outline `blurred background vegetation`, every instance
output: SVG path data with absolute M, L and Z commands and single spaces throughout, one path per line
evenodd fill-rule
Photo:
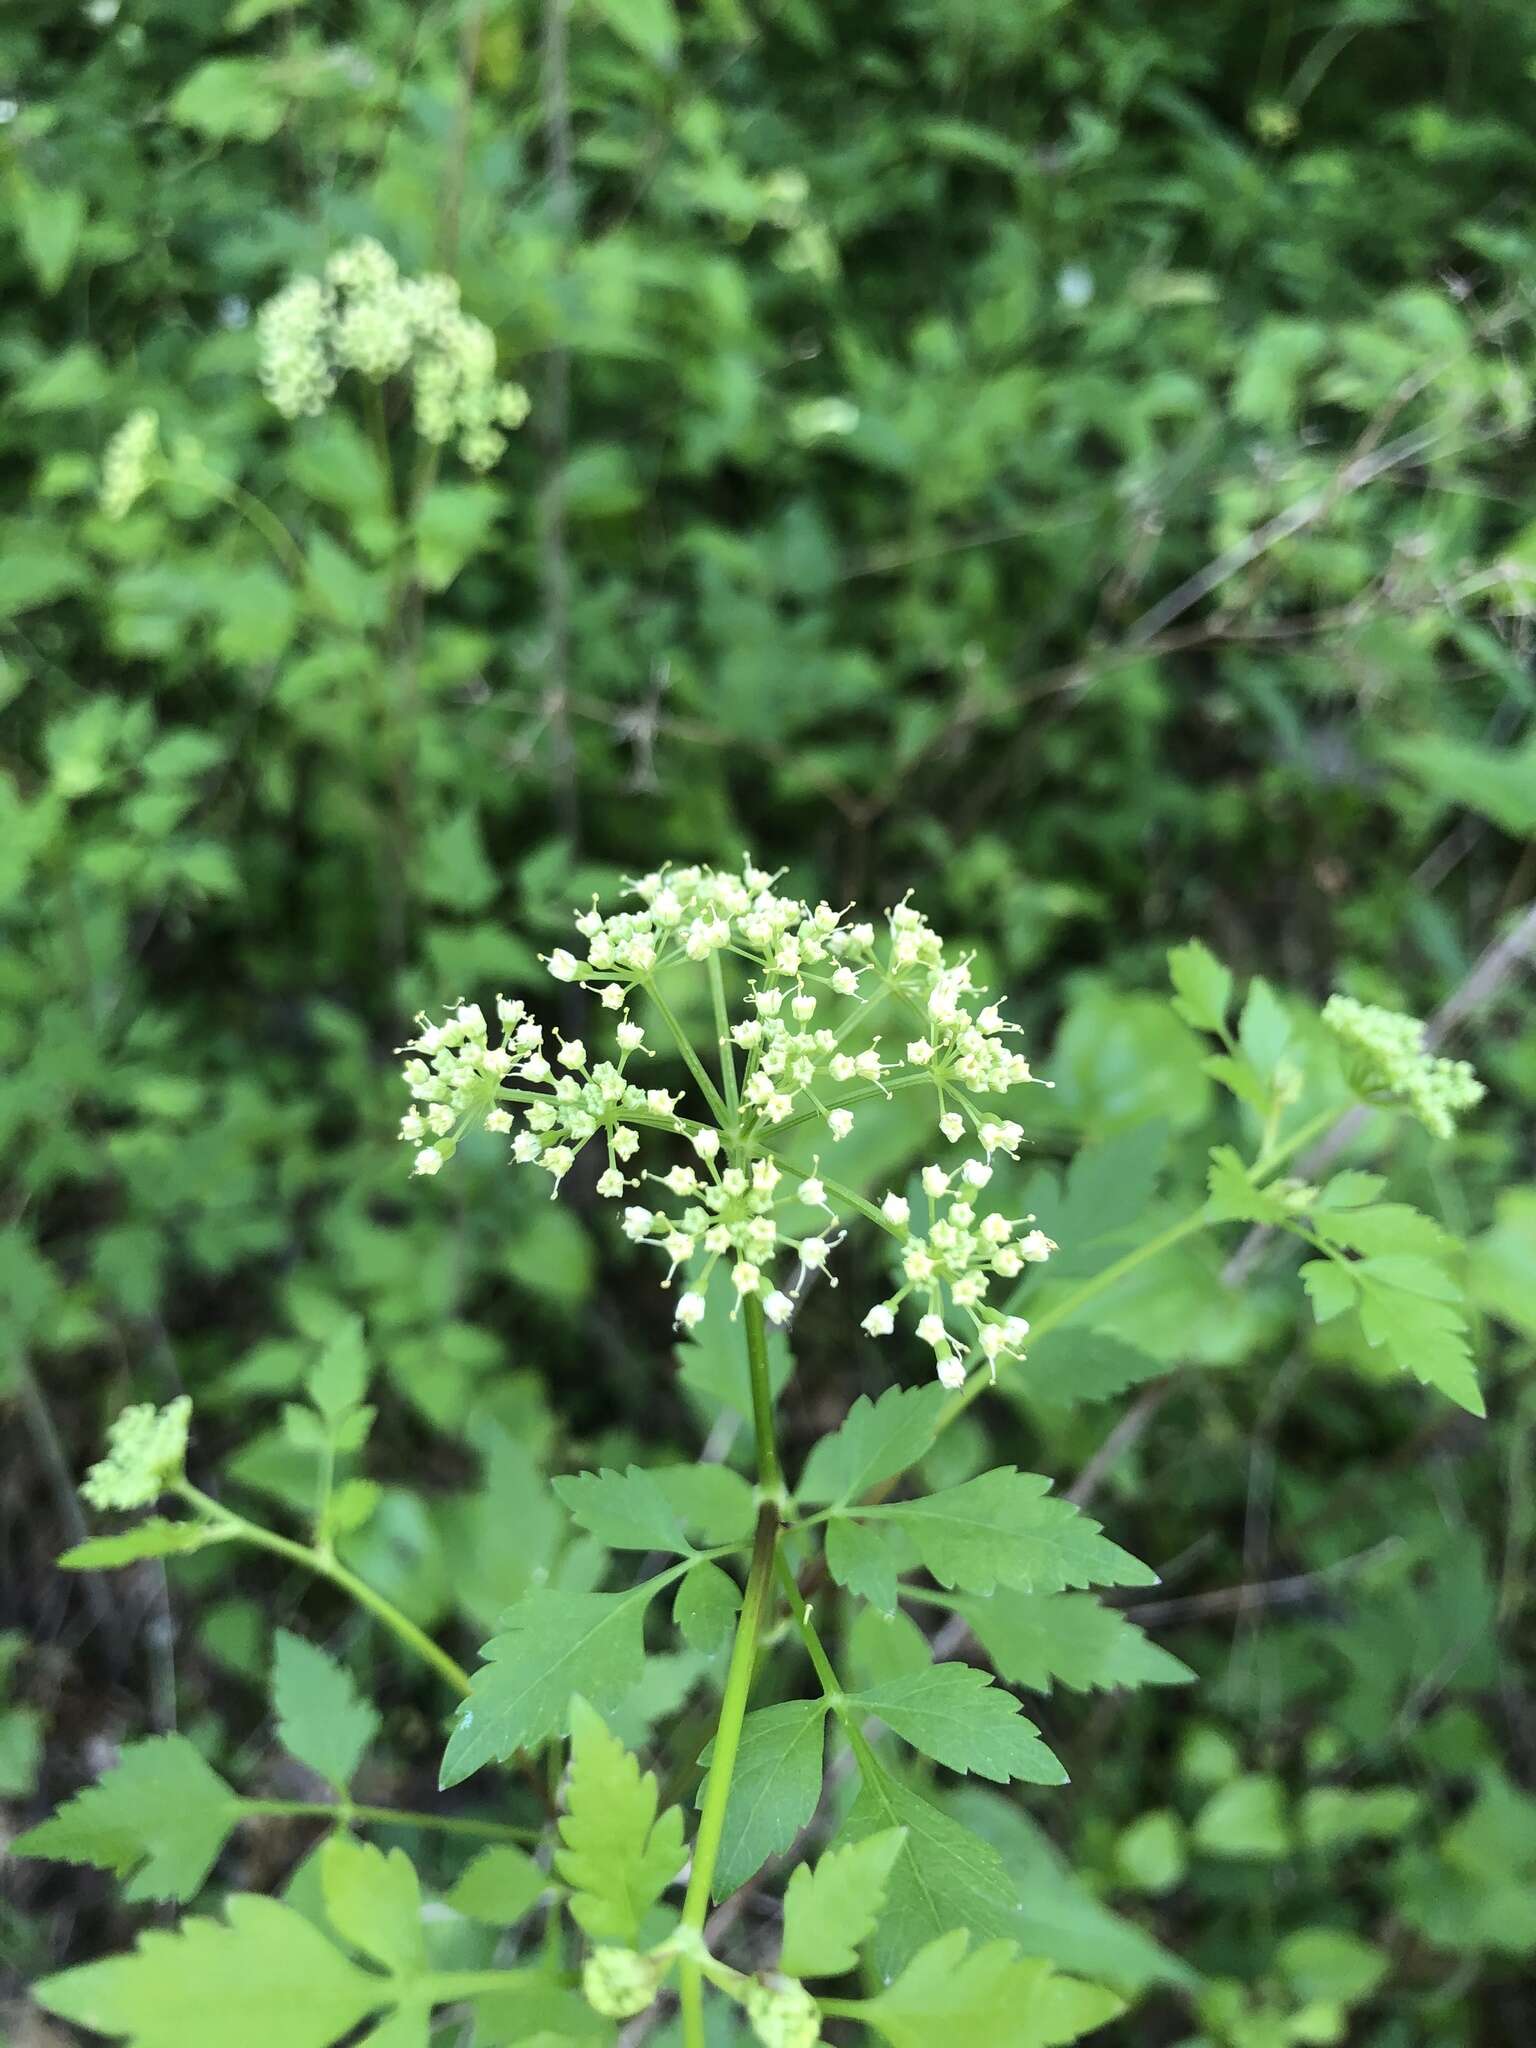
M 1536 892 L 1532 440 L 1536 19 L 1525 0 L 761 0 L 87 0 L 10 0 L 0 21 L 0 906 L 0 1307 L 6 1656 L 0 1782 L 14 1829 L 93 1776 L 123 1739 L 177 1724 L 253 1788 L 292 1789 L 263 1729 L 269 1634 L 302 1589 L 222 1554 L 81 1583 L 50 1566 L 79 1527 L 71 1484 L 124 1399 L 195 1395 L 201 1447 L 280 1508 L 295 1487 L 279 1411 L 329 1332 L 360 1314 L 377 1369 L 379 1502 L 347 1554 L 466 1653 L 557 1542 L 542 1468 L 699 1442 L 661 1296 L 589 1204 L 548 1201 L 485 1147 L 429 1199 L 407 1183 L 392 1051 L 420 1005 L 531 987 L 573 904 L 664 858 L 754 857 L 839 902 L 917 896 L 941 929 L 975 946 L 1057 1087 L 1031 1104 L 1044 1160 L 1160 1116 L 1170 1140 L 1158 1202 L 1189 1204 L 1222 1116 L 1194 1039 L 1158 1002 L 1164 946 L 1193 933 L 1308 1006 L 1336 987 L 1445 1020 L 1492 1094 L 1454 1148 L 1366 1130 L 1355 1146 L 1467 1239 L 1491 1417 L 1486 1426 L 1381 1375 L 1348 1330 L 1309 1327 L 1285 1258 L 1183 1254 L 1146 1269 L 1118 1312 L 1161 1376 L 1114 1402 L 1038 1385 L 992 1402 L 949 1466 L 1018 1455 L 1081 1489 L 1165 1585 L 1136 1611 L 1200 1683 L 1117 1691 L 1104 1643 L 1053 1648 L 1060 1695 L 1034 1706 L 1075 1784 L 1049 1796 L 956 1795 L 1021 1875 L 1043 1949 L 1067 1963 L 1117 1915 L 1124 1986 L 1145 1995 L 1106 2043 L 1478 2048 L 1531 2034 L 1536 1872 L 1532 1450 L 1536 1426 L 1536 1029 L 1520 964 Z M 403 419 L 281 420 L 255 378 L 255 309 L 358 234 L 459 280 L 533 409 L 494 470 L 415 477 Z M 0 1957 L 18 1981 L 122 1940 L 130 1919 L 93 1876 L 27 1863 L 5 1880 Z M 431 1700 L 378 1639 L 311 1598 L 305 1616 L 376 1685 L 390 1718 L 378 1794 L 432 1785 Z M 839 1414 L 858 1376 L 832 1296 L 805 1314 L 788 1427 L 803 1443 Z M 138 407 L 155 409 L 175 477 L 114 522 L 96 504 L 102 446 Z M 240 1841 L 225 1876 L 281 1886 L 308 1843 L 300 1824 Z M 679 1656 L 630 1728 L 673 1710 L 699 1675 Z M 18 1998 L 13 2039 L 59 2040 Z

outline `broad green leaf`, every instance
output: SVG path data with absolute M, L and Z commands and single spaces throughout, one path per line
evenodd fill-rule
M 1336 1175 L 1320 1189 L 1313 1203 L 1314 1211 L 1354 1209 L 1373 1204 L 1386 1184 L 1382 1175 L 1348 1169 Z
M 361 1403 L 367 1390 L 368 1366 L 362 1317 L 348 1316 L 342 1319 L 326 1343 L 316 1364 L 307 1379 L 307 1390 L 317 1410 L 333 1425 Z
M 1111 1255 L 1104 1242 L 1118 1237 L 1141 1219 L 1153 1199 L 1169 1136 L 1167 1122 L 1155 1115 L 1080 1149 L 1069 1164 L 1058 1200 L 1052 1200 L 1046 1176 L 1030 1183 L 1027 1206 L 1038 1209 L 1041 1226 L 1061 1246 L 1050 1266 L 1051 1278 L 1083 1277 L 1101 1269 Z
M 993 1940 L 971 1949 L 967 1931 L 958 1927 L 927 1944 L 877 1997 L 862 2004 L 860 2017 L 896 2048 L 932 2048 L 935 2041 L 950 2037 L 972 2048 L 1054 2048 L 1054 2044 L 1069 2043 L 1121 2013 L 1124 2002 L 1106 1989 L 1058 1978 L 1050 1962 L 1021 1958 L 1011 1940 Z
M 1404 1833 L 1424 1813 L 1424 1795 L 1409 1787 L 1397 1786 L 1363 1789 L 1324 1786 L 1312 1788 L 1303 1794 L 1298 1809 L 1298 1831 L 1305 1846 L 1324 1851 L 1350 1847 L 1362 1841 L 1394 1839 Z
M 1011 1684 L 1046 1693 L 1055 1680 L 1077 1691 L 1189 1682 L 1195 1675 L 1177 1658 L 1150 1641 L 1129 1617 L 1082 1593 L 1041 1594 L 1000 1589 L 987 1597 L 956 1595 L 951 1604 L 965 1620 L 1001 1676 Z
M 1338 1211 L 1330 1208 L 1313 1214 L 1317 1229 L 1333 1244 L 1367 1257 L 1395 1255 L 1442 1261 L 1460 1249 L 1455 1239 L 1434 1221 L 1406 1203 L 1377 1203 Z
M 781 1971 L 798 1978 L 844 1974 L 857 1966 L 857 1951 L 878 1921 L 884 1900 L 887 1878 L 906 1838 L 905 1829 L 895 1828 L 825 1853 L 815 1865 L 801 1864 L 792 1873 L 784 1896 Z
M 269 1898 L 237 1894 L 227 1902 L 225 1922 L 197 1916 L 184 1920 L 176 1932 L 152 1930 L 143 1934 L 132 1952 L 43 1979 L 33 1993 L 48 2012 L 99 2033 L 128 2039 L 131 2048 L 183 2048 L 215 2038 L 222 2048 L 329 2048 L 371 2013 L 394 2000 L 388 1981 L 355 1966 L 299 1913 Z
M 633 49 L 658 67 L 670 70 L 676 61 L 679 27 L 672 0 L 593 0 L 594 11 Z
M 1280 1782 L 1270 1775 L 1245 1773 L 1220 1787 L 1203 1806 L 1193 1823 L 1192 1838 L 1196 1847 L 1211 1855 L 1250 1860 L 1275 1860 L 1288 1854 L 1290 1842 Z
M 59 290 L 72 269 L 86 217 L 85 198 L 78 188 L 56 182 L 38 183 L 20 171 L 13 156 L 9 187 L 13 213 L 27 261 L 44 295 L 50 298 Z
M 114 1534 L 91 1538 L 62 1553 L 57 1561 L 62 1568 L 74 1570 L 102 1570 L 116 1568 L 143 1559 L 188 1554 L 214 1543 L 231 1540 L 227 1533 L 196 1521 L 173 1522 L 159 1517 L 152 1517 Z
M 273 1700 L 278 1722 L 278 1739 L 289 1752 L 344 1793 L 381 1721 L 376 1709 L 360 1693 L 350 1673 L 316 1645 L 281 1628 L 274 1636 Z
M 170 101 L 168 112 L 172 120 L 213 140 L 242 139 L 261 142 L 271 137 L 282 123 L 287 103 L 276 87 L 274 68 L 265 58 L 216 58 L 202 64 L 186 78 Z
M 1290 1021 L 1266 980 L 1256 975 L 1251 981 L 1239 1022 L 1238 1037 L 1242 1050 L 1260 1076 L 1267 1082 L 1271 1082 L 1291 1036 Z
M 446 1895 L 446 1902 L 452 1909 L 468 1917 L 492 1926 L 511 1927 L 521 1920 L 550 1885 L 548 1874 L 523 1850 L 511 1844 L 498 1844 L 481 1851 L 462 1873 Z
M 822 1785 L 825 1700 L 795 1700 L 749 1712 L 745 1719 L 727 1807 L 722 1844 L 714 1879 L 714 1896 L 722 1899 L 756 1873 L 769 1858 L 787 1849 L 815 1811 Z M 707 1749 L 700 1761 L 708 1763 L 713 1749 Z
M 504 1628 L 483 1647 L 484 1662 L 474 1674 L 469 1700 L 460 1708 L 442 1762 L 440 1782 L 445 1787 L 458 1783 L 487 1762 L 502 1761 L 521 1749 L 534 1747 L 564 1729 L 571 1696 L 578 1691 L 602 1711 L 616 1707 L 644 1669 L 643 1617 L 665 1574 L 620 1593 L 575 1593 L 548 1587 L 534 1588 L 506 1614 Z
M 342 1832 L 329 1837 L 320 1853 L 321 1888 L 328 1920 L 343 1940 L 396 1976 L 409 1978 L 422 1972 L 426 1959 L 420 1887 L 415 1871 L 404 1851 L 397 1848 L 387 1852 Z
M 1030 1347 L 1022 1375 L 1025 1390 L 1033 1399 L 1055 1406 L 1073 1406 L 1105 1400 L 1167 1372 L 1167 1363 L 1107 1332 L 1069 1327 L 1049 1332 Z
M 1197 939 L 1170 950 L 1167 957 L 1171 980 L 1175 991 L 1173 1007 L 1183 1020 L 1198 1030 L 1215 1033 L 1223 1028 L 1232 997 L 1233 979 L 1229 970 Z
M 673 1619 L 685 1642 L 707 1656 L 717 1656 L 731 1641 L 742 1598 L 740 1586 L 718 1565 L 708 1560 L 694 1565 L 680 1581 L 673 1605 Z
M 1486 816 L 1515 837 L 1526 838 L 1536 827 L 1536 745 L 1529 740 L 1519 747 L 1489 746 L 1458 739 L 1444 730 L 1431 734 L 1389 742 L 1387 756 L 1417 779 L 1440 803 L 1463 805 Z
M 871 1759 L 860 1762 L 860 1790 L 843 1828 L 845 1837 L 855 1843 L 898 1827 L 907 1833 L 888 1877 L 886 1905 L 869 1945 L 870 1960 L 882 1976 L 894 1975 L 927 1941 L 954 1928 L 967 1928 L 980 1937 L 1011 1935 L 1018 1912 L 1017 1896 L 996 1850 Z
M 826 1524 L 825 1561 L 833 1579 L 886 1615 L 895 1612 L 899 1572 L 912 1566 L 911 1546 L 904 1541 L 900 1529 L 839 1515 Z
M 862 1395 L 853 1404 L 838 1429 L 815 1443 L 798 1489 L 798 1499 L 811 1504 L 840 1503 L 859 1498 L 881 1482 L 899 1475 L 917 1462 L 932 1445 L 946 1396 L 943 1388 L 935 1383 L 912 1389 L 890 1387 L 874 1402 Z
M 1326 1258 L 1305 1261 L 1298 1271 L 1311 1303 L 1316 1322 L 1322 1324 L 1355 1306 L 1358 1290 L 1350 1267 L 1336 1260 Z
M 1146 1585 L 1158 1583 L 1154 1572 L 1104 1537 L 1097 1523 L 1066 1501 L 1048 1497 L 1049 1480 L 1002 1465 L 971 1480 L 919 1499 L 863 1510 L 863 1514 L 893 1522 L 909 1538 L 921 1562 L 942 1585 L 988 1594 L 998 1584 L 1030 1590 L 1053 1591 L 1093 1585 Z
M 1370 1997 L 1379 1986 L 1389 1967 L 1388 1955 L 1348 1931 L 1326 1927 L 1299 1928 L 1285 1937 L 1276 1953 L 1276 1969 L 1298 1999 L 1305 2001 L 1322 2001 L 1348 2006 Z
M 699 1541 L 708 1546 L 743 1541 L 751 1536 L 757 1516 L 757 1503 L 751 1486 L 740 1474 L 717 1462 L 648 1468 L 650 1475 L 689 1532 L 695 1532 Z
M 555 1854 L 556 1869 L 572 1890 L 570 1909 L 575 1921 L 592 1939 L 633 1943 L 643 1918 L 684 1863 L 683 1814 L 674 1806 L 658 1814 L 658 1781 L 610 1734 L 602 1718 L 579 1697 L 571 1705 L 571 1763 L 566 1812 L 558 1822 L 563 1848 Z
M 1017 1779 L 1040 1784 L 1063 1784 L 1068 1776 L 1010 1694 L 994 1685 L 990 1675 L 973 1666 L 949 1661 L 930 1665 L 926 1670 L 890 1680 L 853 1696 L 861 1710 L 877 1715 L 894 1732 L 925 1755 L 959 1773 L 972 1772 L 999 1782 Z
M 1173 1811 L 1165 1809 L 1144 1814 L 1119 1834 L 1114 1848 L 1115 1868 L 1120 1878 L 1133 1889 L 1157 1896 L 1179 1885 L 1188 1866 L 1183 1824 Z
M 157 1899 L 190 1900 L 200 1888 L 241 1812 L 241 1801 L 183 1736 L 166 1735 L 125 1746 L 118 1764 L 45 1821 L 11 1843 L 13 1853 L 94 1865 L 127 1880 L 123 1893 L 130 1902 Z
M 1362 1329 L 1370 1345 L 1383 1347 L 1399 1367 L 1440 1391 L 1469 1412 L 1481 1416 L 1486 1410 L 1468 1345 L 1459 1289 L 1453 1289 L 1454 1301 L 1432 1298 L 1421 1288 L 1404 1288 L 1396 1283 L 1396 1268 L 1384 1279 L 1385 1259 L 1366 1259 L 1351 1269 L 1362 1287 L 1359 1310 Z
M 651 1473 L 632 1464 L 623 1474 L 607 1469 L 554 1479 L 551 1487 L 578 1523 L 608 1548 L 689 1553 L 691 1546 L 674 1511 Z

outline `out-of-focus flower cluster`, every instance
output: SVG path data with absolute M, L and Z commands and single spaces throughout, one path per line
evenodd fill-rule
M 1349 1084 L 1365 1099 L 1399 1101 L 1409 1108 L 1435 1136 L 1446 1139 L 1454 1135 L 1456 1115 L 1480 1103 L 1486 1091 L 1468 1062 L 1435 1056 L 1424 1048 L 1424 1025 L 1417 1019 L 1335 993 L 1323 1007 L 1322 1022 L 1339 1043 Z
M 393 258 L 376 241 L 365 239 L 331 257 L 323 277 L 296 277 L 262 308 L 257 319 L 260 376 L 268 398 L 289 418 L 322 413 L 346 370 L 354 370 L 378 384 L 398 375 L 410 377 L 416 430 L 433 445 L 456 440 L 460 456 L 474 468 L 489 468 L 505 449 L 506 431 L 522 424 L 530 405 L 521 385 L 497 378 L 495 339 L 487 325 L 462 311 L 457 282 L 443 275 L 403 278 Z
M 597 1193 L 624 1202 L 624 1233 L 664 1253 L 668 1287 L 683 1273 L 676 1318 L 687 1328 L 702 1320 L 710 1274 L 723 1261 L 736 1298 L 756 1298 L 771 1321 L 786 1321 L 794 1299 L 773 1268 L 787 1254 L 798 1278 L 825 1269 L 842 1238 L 830 1197 L 858 1209 L 899 1242 L 904 1285 L 865 1320 L 873 1335 L 893 1328 L 896 1308 L 911 1295 L 924 1309 L 919 1326 L 947 1383 L 955 1384 L 964 1348 L 945 1322 L 954 1318 L 990 1362 L 1018 1351 L 1026 1326 L 986 1303 L 991 1276 L 1012 1276 L 1053 1249 L 1044 1236 L 992 1215 L 977 1222 L 972 1199 L 991 1177 L 991 1155 L 1017 1152 L 1023 1128 L 975 1102 L 1032 1080 L 1027 1060 L 1009 1042 L 1015 1030 L 972 984 L 969 961 L 951 958 L 924 918 L 904 900 L 887 915 L 884 930 L 776 890 L 776 878 L 746 863 L 738 874 L 694 866 L 656 872 L 632 885 L 637 907 L 604 916 L 595 906 L 575 919 L 582 950 L 557 949 L 546 962 L 555 980 L 586 985 L 612 1020 L 615 1057 L 591 1059 L 584 1043 L 544 1029 L 518 999 L 497 998 L 494 1028 L 478 1004 L 462 1003 L 440 1024 L 421 1019 L 404 1068 L 414 1102 L 400 1126 L 421 1174 L 437 1174 L 472 1124 L 511 1136 L 513 1160 L 542 1167 L 558 1188 L 588 1144 L 603 1147 Z M 929 1166 L 923 1186 L 949 1209 L 918 1237 L 898 1196 L 879 1209 L 792 1162 L 779 1150 L 779 1132 L 817 1123 L 834 1146 L 853 1130 L 856 1103 L 912 1086 L 933 1090 L 939 1130 L 951 1143 L 969 1137 L 979 1153 L 950 1170 Z M 704 968 L 724 1002 L 723 955 L 746 975 L 745 1016 L 721 1016 L 722 1038 L 705 1059 L 679 1039 L 699 1094 L 683 1111 L 679 1094 L 638 1084 L 626 1069 L 634 1056 L 652 1051 L 628 1006 L 637 995 L 651 1002 L 670 1032 L 678 1030 L 657 979 L 683 963 Z M 667 1135 L 672 1155 L 652 1169 L 637 1160 L 644 1131 Z M 895 1050 L 873 1029 L 877 1011 L 899 1024 Z M 718 1057 L 718 1087 L 705 1068 Z
M 193 1403 L 183 1395 L 158 1411 L 152 1404 L 134 1404 L 122 1410 L 109 1427 L 107 1455 L 90 1469 L 79 1490 L 88 1503 L 102 1510 L 126 1510 L 151 1504 L 182 1475 Z
M 107 443 L 102 456 L 99 503 L 103 516 L 115 522 L 125 517 L 149 485 L 152 468 L 159 446 L 159 425 L 157 412 L 146 407 L 132 412 Z
M 869 1336 L 884 1337 L 894 1329 L 898 1310 L 910 1298 L 921 1307 L 918 1336 L 934 1350 L 938 1377 L 949 1388 L 961 1387 L 966 1377 L 965 1352 L 951 1325 L 966 1326 L 994 1375 L 999 1356 L 1022 1357 L 1029 1324 L 1020 1316 L 989 1312 L 987 1298 L 993 1276 L 1012 1281 L 1030 1264 L 1043 1263 L 1057 1246 L 1028 1217 L 1016 1222 L 995 1211 L 978 1217 L 975 1200 L 992 1178 L 993 1168 L 986 1160 L 971 1158 L 954 1171 L 932 1163 L 922 1170 L 921 1185 L 931 1213 L 925 1234 L 913 1229 L 909 1199 L 888 1191 L 881 1214 L 901 1240 L 898 1260 L 902 1283 L 897 1292 L 868 1311 L 861 1325 Z

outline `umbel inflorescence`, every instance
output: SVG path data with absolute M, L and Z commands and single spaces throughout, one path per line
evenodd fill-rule
M 455 440 L 461 457 L 474 468 L 490 468 L 506 446 L 505 431 L 522 424 L 530 405 L 522 385 L 497 378 L 495 337 L 484 323 L 461 310 L 458 283 L 444 275 L 406 278 L 381 244 L 366 238 L 330 258 L 322 277 L 296 277 L 259 311 L 257 326 L 261 382 L 271 402 L 288 418 L 322 413 L 346 370 L 353 370 L 377 384 L 398 376 L 410 380 L 415 428 L 432 445 Z
M 960 1386 L 971 1348 L 989 1362 L 1021 1354 L 1028 1324 L 993 1305 L 993 1280 L 1010 1280 L 1055 1248 L 1033 1222 L 982 1208 L 996 1153 L 1015 1155 L 1025 1133 L 991 1104 L 1034 1079 L 1012 1026 L 972 983 L 970 959 L 952 957 L 922 914 L 904 899 L 877 925 L 777 891 L 777 878 L 746 863 L 738 874 L 694 866 L 654 872 L 631 885 L 635 907 L 605 914 L 595 906 L 575 917 L 580 950 L 557 948 L 545 962 L 553 978 L 593 992 L 604 1054 L 537 1022 L 521 1000 L 497 997 L 493 1022 L 476 1003 L 461 1003 L 439 1024 L 422 1019 L 404 1070 L 414 1103 L 400 1125 L 421 1174 L 436 1174 L 472 1125 L 510 1136 L 512 1159 L 545 1171 L 557 1190 L 587 1147 L 599 1147 L 598 1193 L 621 1204 L 624 1233 L 659 1252 L 685 1328 L 701 1321 L 712 1276 L 722 1268 L 735 1297 L 756 1299 L 771 1322 L 785 1322 L 806 1274 L 830 1268 L 842 1236 L 840 1210 L 858 1212 L 894 1240 L 896 1286 L 862 1318 L 869 1335 L 886 1336 L 907 1307 L 945 1385 Z M 937 1133 L 952 1151 L 920 1175 L 927 1222 L 915 1228 L 910 1200 L 893 1190 L 877 1205 L 786 1155 L 785 1140 L 813 1129 L 832 1150 L 853 1131 L 859 1105 L 909 1087 L 931 1093 Z M 707 981 L 715 1031 L 706 1059 L 685 1035 L 662 988 L 690 966 Z M 691 1095 L 648 1084 L 644 1064 L 654 1053 L 631 1006 L 645 1003 L 682 1056 L 694 1083 Z M 728 1012 L 724 961 L 746 988 L 740 1015 Z

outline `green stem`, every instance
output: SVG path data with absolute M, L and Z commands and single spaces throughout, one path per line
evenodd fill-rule
M 724 1101 L 733 1127 L 739 1119 L 739 1098 L 733 1045 L 730 1036 L 721 960 L 718 951 L 713 950 L 708 954 L 707 970 L 713 1010 Z
M 865 1773 L 876 1761 L 855 1712 L 850 1708 L 845 1692 L 816 1629 L 809 1604 L 805 1601 L 786 1556 L 780 1551 L 778 1569 L 794 1623 L 799 1633 L 825 1697 L 840 1723 L 861 1770 Z
M 776 1448 L 771 1377 L 767 1346 L 766 1321 L 762 1304 L 756 1296 L 749 1295 L 744 1298 L 742 1311 L 745 1331 L 757 1452 L 758 1480 L 765 1493 L 781 1504 L 784 1484 Z
M 702 1935 L 709 1908 L 712 1883 L 723 1837 L 725 1820 L 777 1549 L 779 1514 L 774 1501 L 764 1501 L 759 1512 L 754 1548 L 727 1673 L 682 1916 L 682 1926 Z M 701 1965 L 696 1961 L 684 1960 L 681 1977 L 684 2048 L 704 2048 Z M 762 1445 L 773 1457 L 771 1435 L 760 1439 L 759 1466 L 763 1467 Z
M 643 985 L 671 1034 L 683 1059 L 719 1124 L 723 1126 L 731 1123 L 724 1100 L 712 1082 L 673 1012 L 653 980 L 647 980 Z
M 471 1680 L 465 1669 L 388 1600 L 335 1559 L 253 1523 L 184 1481 L 177 1490 L 199 1513 L 226 1528 L 232 1536 L 266 1550 L 337 1586 L 373 1615 L 403 1643 L 437 1671 L 463 1697 L 471 1692 Z
M 460 1836 L 516 1843 L 538 1841 L 542 1831 L 465 1816 L 450 1816 L 355 1803 L 242 1798 L 240 1803 L 243 1817 L 273 1817 L 316 1818 L 344 1824 L 358 1823 L 419 1829 Z

